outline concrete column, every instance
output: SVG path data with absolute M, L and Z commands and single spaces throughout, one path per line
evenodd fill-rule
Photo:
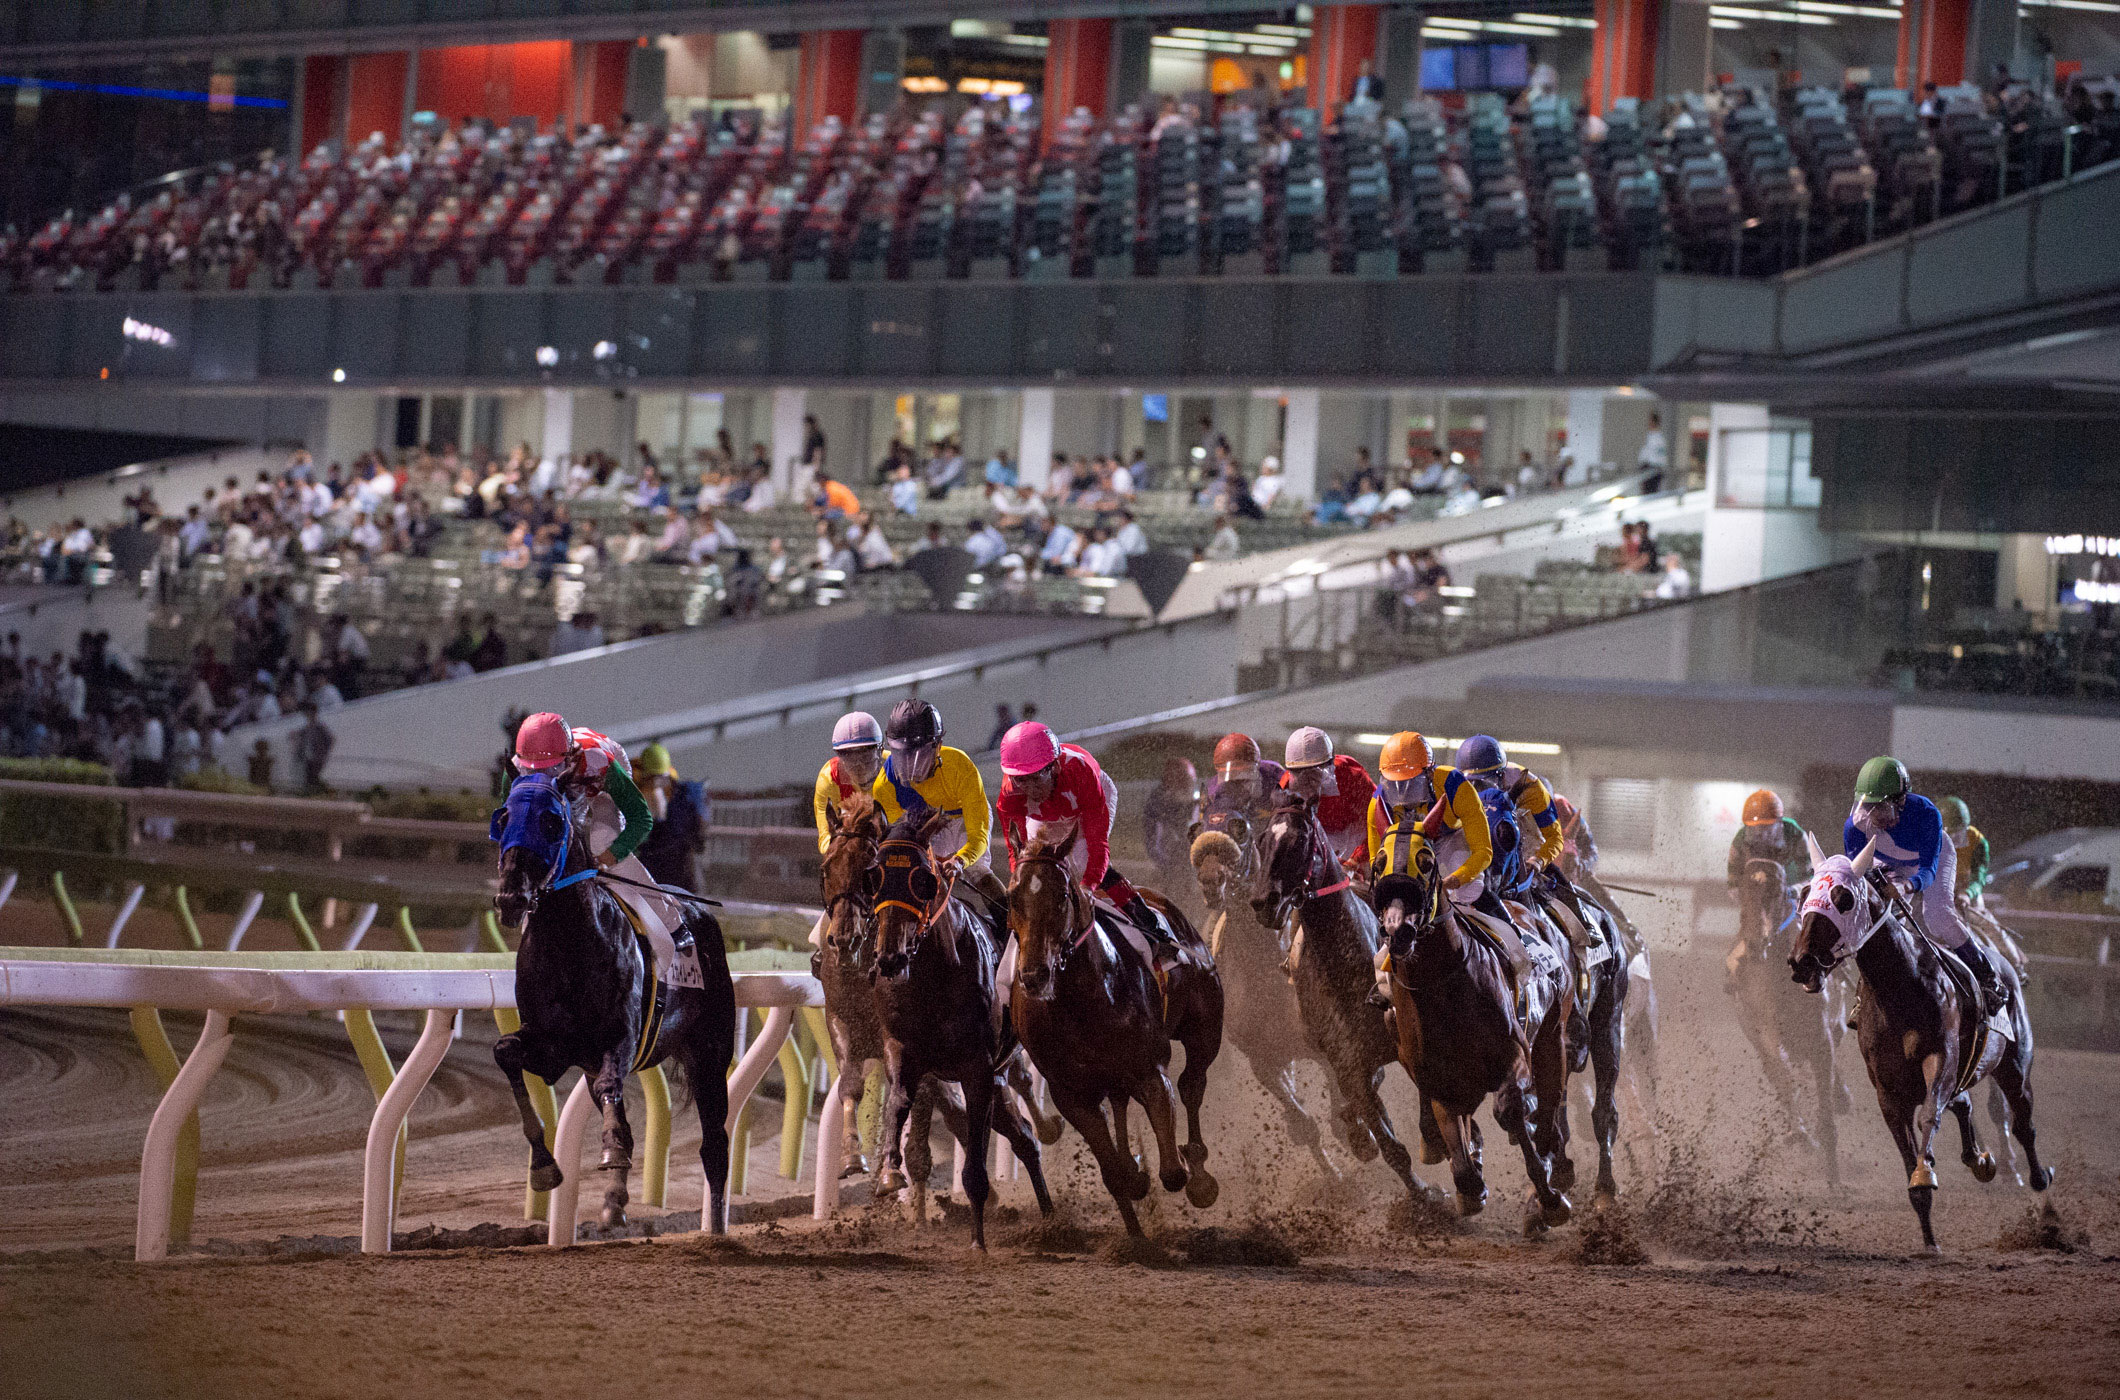
M 655 122 L 664 120 L 668 83 L 668 59 L 665 51 L 658 43 L 634 46 L 629 54 L 626 73 L 624 113 L 636 120 Z
M 334 462 L 348 467 L 358 455 L 374 448 L 378 442 L 378 395 L 367 393 L 341 393 L 326 394 L 322 441 L 314 445 L 314 454 L 321 469 Z
M 408 51 L 403 90 L 402 114 L 399 129 L 399 140 L 403 140 L 411 134 L 413 116 L 418 109 L 417 92 L 420 58 L 420 49 L 414 45 Z
M 1321 393 L 1315 389 L 1295 389 L 1288 393 L 1287 419 L 1282 463 L 1286 482 L 1282 493 L 1289 498 L 1307 501 L 1316 500 L 1319 483 L 1319 450 L 1321 407 Z
M 542 428 L 538 451 L 541 458 L 556 458 L 572 452 L 574 412 L 573 392 L 565 389 L 547 388 L 542 391 Z
M 1711 404 L 1706 509 L 1704 521 L 1701 576 L 1696 583 L 1702 591 L 1715 591 L 1759 582 L 1765 575 L 1766 511 L 1742 503 L 1752 482 L 1764 481 L 1769 451 L 1769 409 L 1763 404 Z
M 1384 106 L 1387 111 L 1398 111 L 1405 102 L 1418 94 L 1422 15 L 1419 8 L 1401 5 L 1385 10 L 1380 30 L 1376 68 L 1383 82 Z
M 1663 40 L 1657 56 L 1656 92 L 1660 95 L 1674 95 L 1688 91 L 1705 92 L 1712 86 L 1712 33 L 1709 6 L 1699 0 L 1663 0 Z
M 896 27 L 883 27 L 867 31 L 862 47 L 862 93 L 859 110 L 863 114 L 892 112 L 904 97 L 903 83 L 907 45 L 904 31 Z
M 1051 456 L 1054 450 L 1055 392 L 1052 388 L 1027 388 L 1021 392 L 1019 427 L 1017 439 L 1017 459 L 1019 480 L 1042 488 L 1050 481 Z
M 1998 552 L 1995 607 L 2002 608 L 2021 607 L 2036 614 L 2053 612 L 2058 569 L 2055 558 L 2046 551 L 2044 537 L 2036 534 L 2015 534 L 2004 537 Z
M 774 484 L 784 500 L 794 484 L 796 468 L 802 455 L 806 406 L 806 391 L 800 388 L 777 388 L 772 391 L 770 452 Z

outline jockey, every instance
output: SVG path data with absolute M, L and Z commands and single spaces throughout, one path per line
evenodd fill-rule
M 1504 794 L 1513 810 L 1530 817 L 1539 837 L 1539 847 L 1525 857 L 1525 880 L 1539 868 L 1550 866 L 1561 856 L 1564 843 L 1550 786 L 1536 774 L 1509 762 L 1500 743 L 1487 735 L 1475 735 L 1462 742 L 1456 756 L 1456 768 L 1486 793 Z
M 1971 822 L 1968 805 L 1959 797 L 1946 797 L 1939 804 L 1945 834 L 1950 838 L 1956 857 L 1956 896 L 1961 903 L 1982 905 L 1985 886 L 1990 878 L 1991 847 L 1987 839 Z
M 1004 780 L 996 808 L 1013 870 L 1017 855 L 1031 840 L 1064 841 L 1071 827 L 1079 836 L 1069 860 L 1086 887 L 1102 892 L 1132 923 L 1164 950 L 1176 949 L 1174 940 L 1142 896 L 1109 862 L 1109 841 L 1116 815 L 1118 794 L 1114 783 L 1089 752 L 1073 744 L 1062 745 L 1049 727 L 1036 720 L 1015 724 L 1002 738 L 999 754 Z
M 858 791 L 869 791 L 882 769 L 883 730 L 874 717 L 867 712 L 855 711 L 843 715 L 835 724 L 831 741 L 833 756 L 820 767 L 813 788 L 813 813 L 821 855 L 830 845 L 830 827 L 828 814 L 839 810 Z
M 1895 758 L 1881 755 L 1866 762 L 1858 773 L 1854 802 L 1844 826 L 1844 851 L 1852 858 L 1874 839 L 1877 866 L 1896 876 L 1919 906 L 1920 921 L 1932 942 L 1959 955 L 1977 978 L 1990 1015 L 2005 1005 L 2006 993 L 1988 953 L 1960 919 L 1955 902 L 1957 851 L 1944 832 L 1942 815 L 1932 801 L 1913 792 L 1905 767 Z
M 1537 775 L 1509 761 L 1501 744 L 1489 735 L 1473 735 L 1462 742 L 1456 756 L 1458 770 L 1479 787 L 1490 814 L 1490 827 L 1514 819 L 1521 838 L 1523 817 L 1528 815 L 1538 836 L 1538 848 L 1529 852 L 1518 851 L 1513 859 L 1500 849 L 1501 836 L 1495 832 L 1498 873 L 1490 875 L 1489 883 L 1502 882 L 1496 893 L 1507 896 L 1521 891 L 1547 910 L 1582 960 L 1601 940 L 1580 906 L 1577 893 L 1561 875 L 1556 865 L 1565 845 L 1551 787 Z M 1587 1025 L 1579 999 L 1568 1020 L 1568 1037 L 1575 1046 L 1587 1044 Z
M 1187 854 L 1191 831 L 1198 828 L 1201 814 L 1201 793 L 1197 772 L 1191 761 L 1178 756 L 1165 760 L 1162 780 L 1145 802 L 1143 813 L 1144 845 L 1153 864 L 1160 870 L 1189 869 Z
M 657 882 L 635 853 L 654 825 L 653 813 L 632 778 L 625 749 L 614 740 L 587 727 L 571 727 L 557 713 L 543 712 L 527 716 L 518 731 L 513 762 L 521 773 L 552 772 L 563 795 L 572 798 L 586 793 L 589 798 L 590 848 L 599 868 L 617 878 L 608 887 L 640 918 L 659 967 L 666 974 L 676 955 L 672 930 L 683 928 L 683 910 L 675 902 L 655 892 Z
M 1728 889 L 1737 890 L 1747 861 L 1755 858 L 1772 860 L 1783 866 L 1789 886 L 1807 885 L 1812 873 L 1805 833 L 1799 823 L 1785 816 L 1782 799 L 1772 790 L 1763 788 L 1750 793 L 1742 807 L 1742 825 L 1732 840 L 1728 855 L 1726 876 Z
M 1337 857 L 1350 871 L 1361 864 L 1365 853 L 1367 814 L 1376 788 L 1364 766 L 1350 755 L 1335 754 L 1331 739 L 1322 729 L 1306 726 L 1293 731 L 1286 743 L 1281 787 L 1311 803 Z
M 831 837 L 831 814 L 839 812 L 855 793 L 868 791 L 882 770 L 883 729 L 871 714 L 855 710 L 842 716 L 835 724 L 832 736 L 833 756 L 821 766 L 813 787 L 813 813 L 821 855 L 829 848 Z M 813 949 L 820 949 L 825 914 L 819 913 L 808 938 Z
M 1262 758 L 1257 743 L 1248 735 L 1232 732 L 1218 741 L 1213 753 L 1213 775 L 1206 785 L 1204 807 L 1206 813 L 1236 812 L 1258 826 L 1270 810 L 1271 794 L 1284 784 L 1285 771 L 1280 764 Z
M 928 701 L 910 697 L 895 704 L 883 729 L 887 756 L 873 783 L 871 792 L 888 821 L 895 822 L 907 813 L 935 808 L 947 818 L 930 839 L 931 848 L 954 872 L 958 882 L 978 892 L 996 912 L 1006 909 L 1006 891 L 992 871 L 989 856 L 992 814 L 979 770 L 962 750 L 941 744 L 945 729 L 938 711 Z

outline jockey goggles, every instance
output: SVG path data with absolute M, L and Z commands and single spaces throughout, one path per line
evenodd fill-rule
M 896 763 L 896 771 L 902 780 L 915 785 L 927 781 L 937 769 L 941 744 L 939 740 L 910 745 L 900 741 L 892 741 L 889 746 Z
M 842 775 L 858 786 L 872 782 L 882 768 L 882 753 L 878 746 L 871 745 L 840 750 L 835 756 L 840 766 Z
M 1404 779 L 1386 779 L 1379 784 L 1379 789 L 1387 806 L 1394 808 L 1404 808 L 1416 800 L 1421 780 L 1417 778 Z
M 1313 801 L 1339 795 L 1339 789 L 1332 764 L 1290 770 L 1290 789 L 1304 799 Z

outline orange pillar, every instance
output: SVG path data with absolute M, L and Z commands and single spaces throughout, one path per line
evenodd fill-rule
M 1078 108 L 1085 108 L 1095 117 L 1106 115 L 1113 25 L 1111 19 L 1088 18 L 1049 20 L 1042 108 L 1043 141 L 1049 144 L 1065 121 Z
M 860 108 L 864 30 L 834 30 L 805 33 L 800 41 L 795 109 L 797 140 L 825 116 L 838 116 L 843 123 L 851 123 Z
M 1313 11 L 1309 64 L 1309 105 L 1323 113 L 1334 109 L 1349 100 L 1363 61 L 1376 61 L 1382 5 L 1373 4 L 1317 6 Z
M 1645 100 L 1655 96 L 1656 64 L 1659 39 L 1661 0 L 1596 0 L 1592 61 L 1586 99 L 1590 112 L 1605 113 L 1617 99 L 1630 97 Z
M 1966 72 L 1971 10 L 1970 0 L 1905 0 L 1899 23 L 1895 84 L 1918 93 L 1930 81 L 1944 88 L 1970 79 L 1979 82 L 1986 76 Z

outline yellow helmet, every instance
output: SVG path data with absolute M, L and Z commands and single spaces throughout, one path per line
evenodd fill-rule
M 651 742 L 641 753 L 634 764 L 636 771 L 645 777 L 668 776 L 675 778 L 676 774 L 669 752 L 660 742 Z
M 1420 733 L 1412 731 L 1402 731 L 1392 735 L 1383 745 L 1379 760 L 1380 775 L 1387 780 L 1402 781 L 1416 778 L 1433 766 L 1433 757 L 1428 743 Z

